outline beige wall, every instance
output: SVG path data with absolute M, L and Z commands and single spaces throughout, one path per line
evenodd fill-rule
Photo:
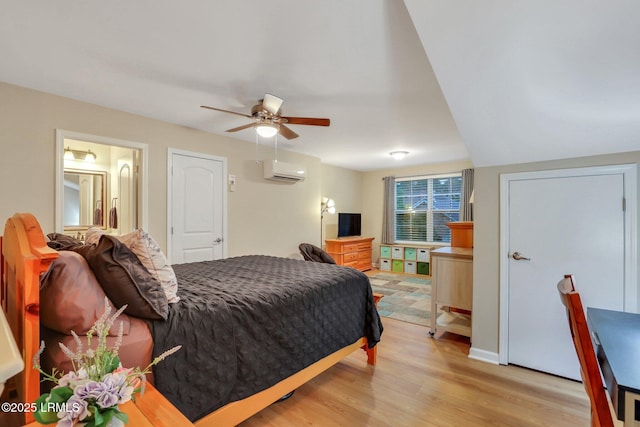
M 404 177 L 413 176 L 458 172 L 464 169 L 474 167 L 470 161 L 461 161 L 457 162 L 438 164 L 429 164 L 418 166 L 402 168 L 398 168 L 368 172 L 364 173 L 363 182 L 363 235 L 375 237 L 373 244 L 373 258 L 375 264 L 379 259 L 379 246 L 381 242 L 383 209 L 383 198 L 384 191 L 382 178 L 386 176 Z
M 334 239 L 337 237 L 338 217 L 338 212 L 353 213 L 362 213 L 363 209 L 363 198 L 362 183 L 363 173 L 330 165 L 322 164 L 322 182 L 321 186 L 322 192 L 322 196 L 331 198 L 335 201 L 336 213 L 334 214 L 325 213 L 323 221 L 323 246 L 325 239 Z M 367 217 L 363 217 L 363 222 L 366 218 Z
M 629 153 L 514 165 L 476 168 L 474 178 L 475 189 L 474 202 L 474 289 L 473 312 L 473 349 L 497 354 L 499 346 L 499 277 L 500 223 L 499 188 L 500 174 L 605 165 L 640 163 L 640 151 Z
M 298 242 L 307 241 L 318 242 L 320 225 L 319 207 L 322 168 L 319 159 L 294 153 L 279 151 L 278 159 L 305 165 L 309 176 L 303 183 L 283 184 L 266 181 L 262 178 L 262 166 L 256 163 L 254 144 L 97 106 L 6 84 L 0 82 L 0 221 L 3 225 L 7 218 L 16 212 L 30 212 L 36 215 L 45 233 L 54 231 L 54 155 L 56 128 L 88 134 L 145 143 L 149 145 L 149 232 L 166 250 L 167 150 L 171 147 L 228 158 L 228 173 L 237 175 L 236 191 L 228 193 L 228 255 L 255 254 L 270 254 L 283 256 L 298 255 Z M 271 148 L 264 147 L 259 151 L 265 159 L 274 155 Z

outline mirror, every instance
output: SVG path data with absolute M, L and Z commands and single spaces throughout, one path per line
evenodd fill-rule
M 147 197 L 148 177 L 147 169 L 148 149 L 147 144 L 56 129 L 55 208 L 55 232 L 82 236 L 83 232 L 97 223 L 111 234 L 125 234 L 140 227 L 148 228 L 148 201 Z M 82 185 L 86 185 L 86 191 L 80 189 Z
M 105 205 L 107 172 L 83 170 L 64 169 L 64 226 L 65 230 L 85 229 L 94 226 L 106 228 L 106 218 Z

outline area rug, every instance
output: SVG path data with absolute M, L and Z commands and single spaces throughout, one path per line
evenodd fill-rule
M 378 304 L 378 311 L 381 316 L 421 325 L 426 326 L 430 326 L 431 307 L 431 280 L 413 276 L 399 274 L 385 273 L 378 273 L 369 277 L 373 292 L 380 293 L 384 295 Z

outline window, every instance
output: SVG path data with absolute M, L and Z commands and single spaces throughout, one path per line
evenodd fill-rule
M 395 199 L 395 240 L 399 242 L 444 243 L 450 243 L 450 230 L 445 223 L 459 220 L 460 199 L 462 188 L 462 179 L 461 174 L 447 174 L 449 175 L 428 176 L 413 178 L 396 178 Z

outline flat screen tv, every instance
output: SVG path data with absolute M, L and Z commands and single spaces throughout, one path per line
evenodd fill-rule
M 361 235 L 361 213 L 338 213 L 338 232 L 337 236 L 338 238 L 342 237 L 359 236 Z

